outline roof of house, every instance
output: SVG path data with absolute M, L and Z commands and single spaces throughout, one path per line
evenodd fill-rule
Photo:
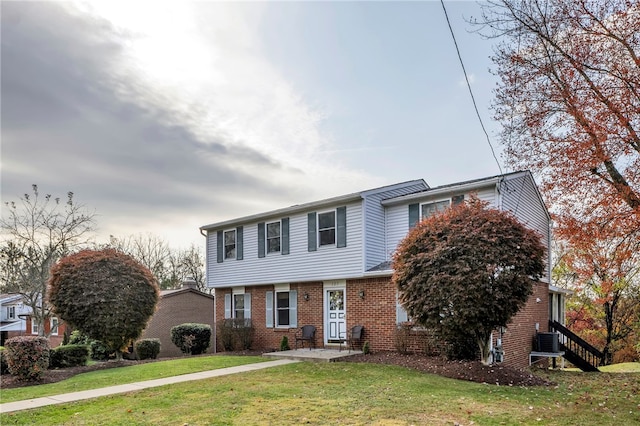
M 273 217 L 297 213 L 340 203 L 344 203 L 356 201 L 363 199 L 367 195 L 396 187 L 406 186 L 414 184 L 423 185 L 425 189 L 429 188 L 428 184 L 422 179 L 413 180 L 389 185 L 330 198 L 320 200 L 307 203 L 294 205 L 289 207 L 252 215 L 220 222 L 210 224 L 200 227 L 200 231 L 205 231 L 229 226 L 241 223 L 245 223 L 268 217 Z
M 181 289 L 161 290 L 160 293 L 160 297 L 163 298 L 171 297 L 187 293 L 192 293 L 203 296 L 209 298 L 214 299 L 214 296 L 210 294 L 202 292 L 194 288 L 179 288 Z
M 0 294 L 0 303 L 6 303 L 19 300 L 22 298 L 22 295 L 18 293 L 2 293 L 4 294 Z

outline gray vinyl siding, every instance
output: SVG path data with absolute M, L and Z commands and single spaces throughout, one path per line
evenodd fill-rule
M 404 204 L 388 206 L 386 210 L 387 238 L 385 249 L 386 260 L 390 260 L 400 241 L 405 237 L 409 230 L 409 204 L 413 204 L 417 203 L 421 205 L 433 201 L 443 200 L 454 195 L 460 195 L 460 193 L 453 188 L 450 194 L 442 194 L 435 196 L 427 196 L 428 192 L 426 193 L 424 198 L 412 200 Z M 492 206 L 497 206 L 498 201 L 496 195 L 495 185 L 491 185 L 471 192 L 480 199 L 486 201 Z M 464 193 L 466 200 L 472 193 Z
M 502 209 L 512 212 L 522 224 L 540 234 L 543 245 L 549 250 L 550 244 L 550 223 L 546 208 L 542 202 L 534 182 L 529 173 L 509 179 L 505 179 L 501 184 Z M 547 271 L 547 276 L 543 277 L 544 281 L 548 280 L 549 271 Z
M 424 185 L 420 184 L 415 184 L 369 195 L 365 197 L 364 204 L 364 222 L 365 226 L 364 269 L 367 270 L 389 259 L 388 258 L 386 248 L 387 232 L 385 209 L 381 204 L 381 200 L 396 197 L 426 189 Z
M 346 205 L 347 233 L 347 247 L 338 248 L 334 245 L 318 247 L 316 251 L 309 252 L 307 242 L 307 211 L 289 216 L 289 254 L 268 253 L 262 258 L 258 257 L 258 222 L 244 224 L 244 260 L 232 260 L 216 263 L 217 254 L 215 240 L 216 236 L 215 231 L 208 231 L 208 285 L 212 287 L 226 287 L 240 285 L 254 285 L 339 279 L 362 276 L 363 252 L 362 204 L 359 202 Z M 317 212 L 327 211 L 332 208 L 323 208 Z M 263 218 L 267 221 L 279 218 Z M 341 207 L 337 204 L 334 208 Z

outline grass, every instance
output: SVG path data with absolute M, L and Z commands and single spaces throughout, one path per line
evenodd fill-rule
M 640 420 L 640 373 L 601 373 L 543 372 L 558 386 L 529 388 L 488 385 L 453 380 L 394 366 L 350 363 L 298 363 L 246 373 L 178 384 L 84 401 L 1 415 L 0 424 L 79 425 L 89 424 L 138 425 L 210 424 L 214 425 L 325 424 L 373 424 L 380 425 L 447 424 L 518 425 L 522 424 L 571 425 L 634 424 Z
M 2 390 L 0 394 L 0 402 L 3 403 L 99 388 L 167 377 L 252 363 L 269 361 L 263 357 L 237 356 L 227 356 L 217 355 L 204 357 L 192 357 L 142 364 L 126 367 L 101 370 L 76 375 L 67 380 L 55 383 Z

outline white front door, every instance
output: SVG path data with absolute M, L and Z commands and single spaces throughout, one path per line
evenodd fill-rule
M 325 335 L 326 343 L 337 343 L 346 338 L 346 314 L 345 288 L 332 288 L 328 289 L 325 289 Z

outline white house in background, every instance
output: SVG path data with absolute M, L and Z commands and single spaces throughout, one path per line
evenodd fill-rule
M 26 331 L 26 317 L 31 313 L 31 309 L 23 304 L 22 295 L 14 293 L 10 294 L 0 294 L 0 346 L 2 346 L 6 339 L 17 336 L 24 335 Z

